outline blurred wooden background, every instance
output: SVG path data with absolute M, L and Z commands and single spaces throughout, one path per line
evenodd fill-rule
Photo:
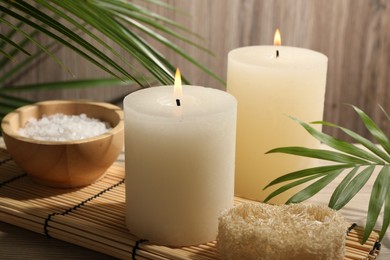
M 309 48 L 324 53 L 329 59 L 324 119 L 343 125 L 368 136 L 364 128 L 351 108 L 344 103 L 353 104 L 361 108 L 374 118 L 386 131 L 390 130 L 388 120 L 378 106 L 383 106 L 390 114 L 390 0 L 199 0 L 191 1 L 167 0 L 185 13 L 170 11 L 160 7 L 154 9 L 175 20 L 204 37 L 204 41 L 199 41 L 216 54 L 215 58 L 183 43 L 177 43 L 190 54 L 206 65 L 223 78 L 226 79 L 227 53 L 234 48 L 250 45 L 272 45 L 274 30 L 280 27 L 283 45 Z M 134 87 L 99 88 L 97 89 L 29 93 L 28 96 L 39 100 L 57 98 L 90 98 L 100 100 L 111 100 L 134 90 Z M 71 74 L 65 72 L 49 59 L 45 59 L 12 83 L 41 82 L 73 78 Z M 157 47 L 171 60 L 194 85 L 200 85 L 224 89 L 222 85 L 162 46 Z M 62 49 L 57 54 L 71 69 L 77 78 L 92 77 L 105 74 L 69 51 Z M 325 128 L 326 132 L 341 136 L 341 134 Z

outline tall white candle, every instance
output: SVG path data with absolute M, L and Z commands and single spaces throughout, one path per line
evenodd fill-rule
M 327 65 L 327 57 L 320 53 L 305 49 L 281 46 L 251 46 L 232 50 L 228 56 L 228 67 L 227 90 L 237 98 L 238 104 L 237 133 L 235 195 L 257 200 L 263 200 L 273 189 L 262 190 L 265 186 L 275 178 L 301 168 L 309 166 L 309 159 L 279 154 L 264 154 L 275 147 L 290 146 L 303 146 L 314 147 L 319 144 L 297 123 L 287 117 L 292 116 L 307 122 L 322 119 L 323 114 Z M 293 189 L 274 198 L 271 202 L 279 204 L 283 203 L 298 190 Z
M 183 86 L 183 96 L 173 95 L 173 86 L 163 86 L 139 90 L 127 96 L 124 101 L 125 123 L 126 210 L 126 222 L 131 233 L 157 244 L 176 246 L 194 245 L 214 240 L 217 234 L 218 224 L 218 217 L 223 210 L 233 206 L 234 190 L 234 170 L 236 123 L 236 99 L 226 92 L 215 89 L 193 86 Z M 181 102 L 179 107 L 176 98 Z

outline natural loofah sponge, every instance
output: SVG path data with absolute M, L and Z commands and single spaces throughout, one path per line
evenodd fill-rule
M 217 239 L 217 246 L 221 259 L 244 259 L 248 260 L 252 259 L 261 260 L 304 260 L 332 260 L 343 259 L 346 235 L 347 224 L 339 213 L 324 206 L 306 204 L 272 205 L 261 203 L 244 203 L 233 208 L 225 212 L 219 219 L 219 231 Z

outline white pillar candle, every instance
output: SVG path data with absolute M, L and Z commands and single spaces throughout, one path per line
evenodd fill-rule
M 236 100 L 232 95 L 220 90 L 195 86 L 183 86 L 183 94 L 180 98 L 180 106 L 177 105 L 178 96 L 173 94 L 173 86 L 163 86 L 139 90 L 127 96 L 124 101 L 125 123 L 125 157 L 126 179 L 126 222 L 130 232 L 153 243 L 174 246 L 193 245 L 215 240 L 218 228 L 218 217 L 223 210 L 233 206 L 234 192 L 234 169 L 236 126 Z
M 327 57 L 320 53 L 305 49 L 282 46 L 252 46 L 235 49 L 228 54 L 228 67 L 227 90 L 237 98 L 238 104 L 237 129 L 235 195 L 262 201 L 274 190 L 270 188 L 263 191 L 264 187 L 277 177 L 302 168 L 310 166 L 310 159 L 280 154 L 264 154 L 275 147 L 290 146 L 306 146 L 315 148 L 319 143 L 297 123 L 287 116 L 292 116 L 306 122 L 322 120 L 323 114 L 327 66 Z M 292 195 L 297 192 L 297 188 L 273 198 L 270 202 L 278 204 L 284 203 Z

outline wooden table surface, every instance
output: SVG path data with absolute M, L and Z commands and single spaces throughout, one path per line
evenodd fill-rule
M 58 240 L 51 238 L 8 224 L 0 220 L 0 259 L 88 259 L 113 259 L 112 257 L 99 253 L 74 245 Z M 374 178 L 371 178 L 369 182 L 349 204 L 340 211 L 349 222 L 364 226 L 368 203 Z M 322 203 L 327 204 L 332 192 L 339 181 L 337 179 L 322 191 L 309 200 L 311 203 Z M 390 231 L 388 231 L 385 237 L 382 241 L 381 253 L 377 259 L 381 260 L 390 259 Z M 123 163 L 123 153 L 118 160 Z M 4 147 L 1 138 L 0 143 L 0 147 Z M 379 224 L 383 218 L 381 213 Z

